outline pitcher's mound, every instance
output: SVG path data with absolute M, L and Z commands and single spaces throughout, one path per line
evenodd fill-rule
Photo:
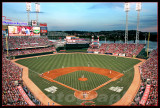
M 91 100 L 97 97 L 97 95 L 98 95 L 96 91 L 75 91 L 74 95 L 75 95 L 76 98 L 83 100 Z
M 78 78 L 78 80 L 83 81 L 87 81 L 89 79 L 87 78 Z

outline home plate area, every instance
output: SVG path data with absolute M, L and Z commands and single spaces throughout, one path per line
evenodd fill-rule
M 97 90 L 102 87 L 109 83 L 118 79 L 122 77 L 124 74 L 111 70 L 102 68 L 92 67 L 65 67 L 67 68 L 53 69 L 55 70 L 48 71 L 42 74 L 40 77 L 44 78 L 52 82 L 55 82 L 70 89 L 75 91 L 74 94 L 75 97 L 82 100 L 91 100 L 97 97 L 98 95 L 96 91 Z M 44 89 L 49 92 L 54 93 L 56 92 L 58 88 L 54 86 L 51 86 L 51 87 Z M 121 87 L 112 87 L 108 89 L 116 92 L 120 92 L 124 89 Z

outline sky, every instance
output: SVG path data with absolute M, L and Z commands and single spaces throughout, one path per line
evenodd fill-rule
M 126 13 L 124 10 L 124 2 L 77 2 L 45 2 L 39 2 L 40 4 L 40 13 L 38 13 L 38 22 L 45 23 L 47 23 L 48 29 L 50 31 L 67 31 L 71 30 L 88 31 L 104 31 L 121 30 L 125 30 L 126 28 Z M 142 9 L 140 12 L 140 17 L 139 30 L 143 32 L 157 32 L 157 2 L 142 2 Z M 26 2 L 3 2 L 2 5 L 2 16 L 6 16 L 6 19 L 11 19 L 12 21 L 27 22 L 28 20 L 26 9 Z M 130 10 L 128 13 L 128 30 L 136 30 L 137 28 L 137 13 L 138 13 L 135 8 L 136 8 L 136 2 L 131 2 L 130 5 Z M 31 2 L 31 5 L 30 20 L 36 20 L 35 6 L 35 2 Z

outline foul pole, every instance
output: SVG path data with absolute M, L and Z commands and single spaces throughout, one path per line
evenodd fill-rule
M 149 45 L 150 33 L 149 31 L 148 37 L 148 41 L 147 52 L 147 58 L 148 56 Z
M 7 58 L 8 56 L 8 42 L 7 38 L 8 36 L 6 34 L 6 44 L 7 54 Z

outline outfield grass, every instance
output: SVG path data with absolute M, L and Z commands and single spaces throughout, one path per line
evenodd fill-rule
M 96 105 L 110 105 L 118 101 L 123 95 L 127 90 L 132 82 L 134 75 L 134 71 L 133 66 L 141 61 L 138 61 L 140 60 L 120 57 L 117 58 L 113 56 L 105 55 L 85 54 L 56 54 L 58 55 L 53 55 L 41 57 L 40 56 L 37 60 L 37 57 L 19 60 L 17 61 L 16 62 L 25 66 L 29 68 L 29 77 L 46 95 L 54 101 L 60 104 L 65 105 L 80 105 L 83 101 L 78 99 L 74 97 L 74 91 L 56 83 L 48 81 L 48 80 L 42 78 L 37 75 L 54 69 L 62 68 L 62 66 L 67 67 L 84 66 L 88 66 L 88 62 L 89 62 L 91 67 L 98 67 L 107 69 L 114 70 L 121 73 L 124 71 L 126 71 L 123 76 L 121 82 L 120 79 L 119 79 L 104 86 L 96 91 L 98 93 L 98 97 L 92 100 L 94 101 Z M 112 86 L 117 87 L 115 86 L 124 87 L 122 92 L 118 93 L 114 91 L 109 90 L 110 86 L 111 88 Z M 58 88 L 56 92 L 52 94 L 52 93 L 47 92 L 43 89 L 50 87 L 51 86 L 55 86 Z M 94 86 L 92 84 L 88 84 L 89 88 L 93 88 L 90 86 Z M 71 83 L 69 80 L 71 79 L 67 79 L 68 81 L 64 83 Z M 78 84 L 74 82 L 76 81 L 71 81 L 75 84 Z M 103 80 L 99 80 L 98 83 L 102 81 Z

